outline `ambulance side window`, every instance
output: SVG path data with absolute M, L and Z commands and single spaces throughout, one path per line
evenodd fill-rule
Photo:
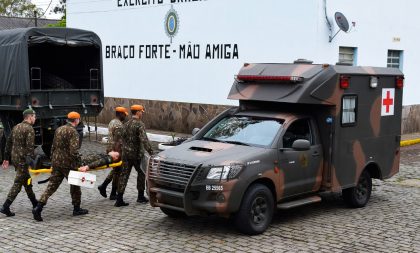
M 294 141 L 298 139 L 303 139 L 308 140 L 313 146 L 314 142 L 314 138 L 312 136 L 310 124 L 309 119 L 302 119 L 294 122 L 290 125 L 283 136 L 283 148 L 291 148 Z
M 345 95 L 342 97 L 341 114 L 341 125 L 344 126 L 352 126 L 356 125 L 357 119 L 357 96 L 355 95 Z

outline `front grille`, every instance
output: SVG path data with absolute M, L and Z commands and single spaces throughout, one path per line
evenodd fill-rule
M 149 164 L 149 178 L 153 180 L 157 183 L 161 185 L 166 185 L 170 187 L 185 189 L 193 173 L 196 168 L 195 166 L 189 165 L 182 163 L 170 162 L 151 158 Z

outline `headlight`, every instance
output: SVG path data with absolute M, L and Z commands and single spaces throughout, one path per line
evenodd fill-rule
M 160 157 L 158 156 L 152 156 L 149 161 L 149 170 L 153 172 L 157 172 L 157 171 L 159 167 L 160 161 Z
M 221 180 L 232 179 L 238 176 L 239 172 L 242 170 L 243 166 L 243 165 L 238 164 L 236 165 L 230 165 L 226 166 L 216 167 L 211 168 L 207 175 L 207 179 Z
M 222 166 L 224 167 L 219 167 L 211 168 L 207 175 L 207 179 L 226 179 L 229 172 L 229 168 L 225 168 L 228 166 Z

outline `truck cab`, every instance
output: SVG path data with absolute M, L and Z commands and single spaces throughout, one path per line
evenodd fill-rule
M 402 73 L 395 69 L 340 66 L 321 64 L 296 63 L 291 64 L 245 64 L 236 77 L 228 98 L 239 100 L 239 106 L 227 110 L 216 117 L 185 143 L 151 157 L 147 173 L 148 190 L 152 206 L 158 207 L 169 216 L 192 215 L 216 215 L 232 218 L 240 231 L 247 234 L 258 234 L 264 232 L 270 223 L 276 208 L 287 209 L 321 201 L 320 192 L 342 192 L 345 202 L 352 207 L 364 207 L 371 196 L 372 178 L 385 179 L 398 172 L 402 89 L 401 85 Z M 384 103 L 389 95 L 388 91 L 393 95 L 393 115 L 388 114 Z

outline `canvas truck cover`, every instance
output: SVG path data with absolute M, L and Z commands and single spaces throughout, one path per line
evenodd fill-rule
M 387 76 L 404 76 L 399 69 L 393 68 L 367 67 L 361 67 L 321 64 L 245 64 L 239 72 L 228 96 L 229 99 L 239 100 L 260 101 L 289 103 L 302 104 L 336 105 L 336 100 L 331 98 L 339 87 L 336 85 L 339 74 Z
M 85 46 L 93 46 L 101 48 L 101 42 L 98 36 L 92 32 L 83 30 L 67 28 L 23 28 L 19 29 L 7 30 L 0 31 L 0 96 L 15 95 L 28 95 L 30 91 L 30 82 L 28 48 L 32 45 L 47 43 L 60 46 L 63 45 L 74 47 Z

